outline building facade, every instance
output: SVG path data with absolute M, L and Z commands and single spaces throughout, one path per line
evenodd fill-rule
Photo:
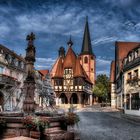
M 25 98 L 24 89 L 23 85 L 27 75 L 26 68 L 26 63 L 25 58 L 21 57 L 23 56 L 18 55 L 14 52 L 4 46 L 0 45 L 0 111 L 21 111 L 21 109 L 23 105 L 23 101 Z M 51 104 L 55 100 L 55 96 L 53 93 L 52 86 L 50 85 L 51 81 L 48 73 L 48 71 L 46 75 L 44 80 L 44 73 L 41 71 L 34 70 L 35 78 L 35 95 L 34 100 L 37 108 L 45 106 L 43 107 L 45 107 Z
M 124 58 L 123 63 L 124 79 L 124 110 L 126 114 L 136 115 L 140 116 L 140 44 L 138 47 L 131 50 L 127 55 L 128 56 Z
M 110 73 L 111 71 L 110 78 L 110 87 L 111 89 L 110 88 L 111 96 L 111 106 L 112 108 L 116 108 L 116 97 L 115 84 L 115 61 L 112 61 L 111 64 L 111 68 Z
M 73 43 L 71 39 L 68 42 L 68 50 L 66 54 L 65 53 L 65 49 L 62 47 L 60 47 L 59 52 L 59 56 L 54 65 L 51 71 L 51 76 L 54 89 L 56 96 L 56 103 L 57 105 L 66 106 L 70 104 L 75 104 L 80 107 L 82 105 L 87 104 L 91 104 L 92 106 L 92 89 L 95 82 L 95 56 L 92 51 L 92 48 L 91 43 L 89 30 L 88 21 L 86 21 L 84 34 L 82 47 L 80 55 L 76 55 L 72 47 L 73 47 Z
M 130 54 L 132 55 L 132 57 L 131 59 L 129 53 L 134 52 L 135 48 L 138 51 L 137 49 L 140 43 L 138 42 L 116 42 L 115 45 L 115 61 L 111 63 L 110 79 L 111 81 L 111 97 L 112 107 L 114 107 L 114 106 L 119 109 L 126 110 L 126 102 L 128 103 L 127 99 L 126 98 L 127 90 L 129 90 L 130 86 L 127 81 L 129 70 L 131 71 L 132 67 L 131 66 L 132 63 L 136 63 L 132 61 L 129 64 L 129 59 L 134 60 L 135 56 L 135 54 L 134 53 Z M 134 88 L 132 85 L 131 88 Z M 138 58 L 136 58 L 137 60 L 138 62 Z M 126 113 L 128 112 L 127 110 Z M 115 102 L 115 106 L 114 104 Z M 135 89 L 134 90 L 135 92 Z
M 21 92 L 22 90 L 23 82 L 26 76 L 25 67 L 25 61 L 23 57 L 18 55 L 14 52 L 10 50 L 4 46 L 0 45 L 0 102 L 1 110 L 5 111 L 9 111 L 18 110 L 22 105 L 22 100 L 21 96 L 23 96 Z
M 51 83 L 51 79 L 50 75 L 49 70 L 39 70 L 40 74 L 41 72 L 43 76 L 42 78 L 43 82 L 42 87 L 42 91 L 40 95 L 40 105 L 44 108 L 47 106 L 51 106 L 55 105 L 55 95 L 52 84 Z

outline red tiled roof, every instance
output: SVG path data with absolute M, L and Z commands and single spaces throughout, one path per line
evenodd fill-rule
M 140 42 L 116 42 L 115 47 L 116 45 L 117 55 L 117 60 L 115 60 L 119 62 L 120 71 L 121 69 L 122 71 L 122 63 L 123 59 L 127 56 L 128 52 L 135 48 L 139 45 L 140 45 Z
M 45 79 L 47 77 L 45 76 L 49 74 L 49 70 L 39 70 L 39 72 L 44 76 L 41 78 Z
M 74 51 L 73 51 L 71 47 L 70 46 L 67 52 L 66 56 L 64 60 L 64 68 L 74 68 L 76 61 L 76 55 Z
M 50 76 L 53 77 L 55 75 L 58 64 L 59 57 L 58 59 L 57 57 L 57 59 L 53 65 L 51 70 L 50 71 Z
M 110 82 L 113 83 L 114 83 L 115 79 L 115 61 L 112 61 L 111 63 L 110 76 Z
M 45 77 L 48 73 L 49 75 L 49 70 L 39 70 L 40 74 L 41 72 Z
M 63 58 L 61 56 L 58 61 L 58 62 L 55 74 L 53 77 L 56 78 L 62 78 L 63 76 Z
M 80 61 L 79 56 L 76 60 L 75 70 L 74 71 L 74 77 L 85 77 L 82 67 L 80 63 Z
M 70 46 L 69 48 L 65 57 L 66 58 L 59 57 L 55 65 L 55 67 L 54 66 L 52 70 L 53 72 L 55 68 L 55 71 L 53 76 L 52 74 L 52 78 L 63 78 L 63 73 L 65 68 L 72 68 L 73 70 L 74 77 L 82 77 L 88 82 L 92 84 L 91 80 L 89 78 L 83 68 L 81 64 L 80 63 L 79 56 L 78 59 L 75 53 Z

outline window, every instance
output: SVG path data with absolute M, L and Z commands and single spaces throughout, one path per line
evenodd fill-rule
M 135 94 L 131 94 L 131 109 L 134 110 L 139 110 L 140 106 L 140 102 L 139 93 L 133 93 Z
M 21 67 L 23 70 L 24 66 L 24 63 L 22 61 L 21 63 Z
M 135 70 L 134 71 L 134 78 L 138 78 L 138 69 L 137 69 Z
M 130 73 L 129 71 L 127 79 L 131 79 L 132 77 L 131 71 Z
M 19 64 L 18 60 L 15 60 L 15 65 L 18 66 L 18 62 Z
M 93 60 L 93 56 L 91 56 L 91 60 Z
M 3 74 L 3 67 L 0 66 L 0 74 Z
M 13 72 L 14 71 L 10 70 L 10 76 L 13 77 Z
M 126 97 L 126 109 L 130 109 L 130 94 L 127 94 Z
M 88 63 L 88 58 L 87 55 L 84 59 L 84 63 Z
M 18 61 L 18 66 L 21 67 L 21 61 Z
M 91 68 L 92 73 L 93 72 L 93 68 Z

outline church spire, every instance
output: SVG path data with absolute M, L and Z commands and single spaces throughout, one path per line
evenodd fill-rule
M 93 55 L 91 43 L 90 36 L 89 28 L 88 21 L 88 17 L 86 17 L 86 21 L 85 28 L 84 32 L 83 41 L 81 52 L 81 56 L 83 54 L 88 54 Z

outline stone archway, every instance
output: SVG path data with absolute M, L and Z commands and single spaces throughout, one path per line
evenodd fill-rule
M 62 93 L 59 98 L 61 99 L 61 104 L 68 104 L 68 100 L 66 95 L 63 93 Z
M 70 103 L 73 104 L 78 104 L 78 97 L 76 93 L 73 93 L 70 99 Z

